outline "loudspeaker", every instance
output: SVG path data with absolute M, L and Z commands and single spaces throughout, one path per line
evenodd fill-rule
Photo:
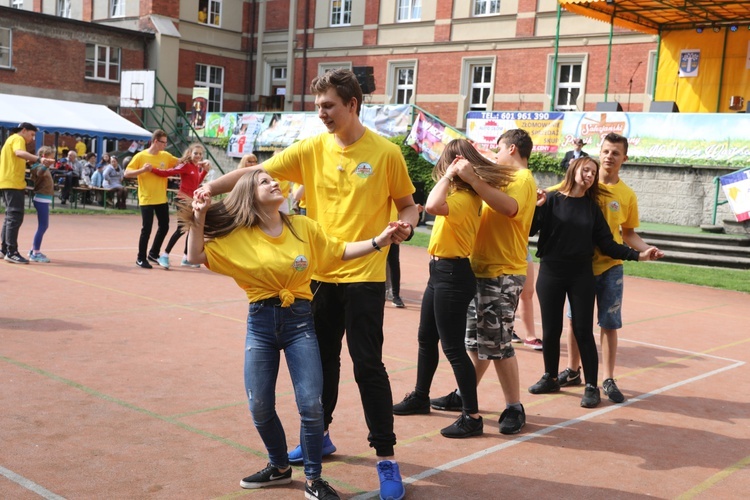
M 650 106 L 649 112 L 664 113 L 676 113 L 680 111 L 677 105 L 674 101 L 653 101 Z
M 372 66 L 363 66 L 361 67 L 353 67 L 352 70 L 362 90 L 363 94 L 369 94 L 373 93 L 376 89 L 374 77 L 374 70 Z
M 596 111 L 615 112 L 622 112 L 623 109 L 620 103 L 616 101 L 610 102 L 598 102 L 596 105 Z

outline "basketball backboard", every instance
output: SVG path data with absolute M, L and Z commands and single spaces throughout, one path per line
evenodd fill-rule
M 126 108 L 151 108 L 154 106 L 155 72 L 152 70 L 139 70 L 135 71 L 121 71 L 120 106 Z

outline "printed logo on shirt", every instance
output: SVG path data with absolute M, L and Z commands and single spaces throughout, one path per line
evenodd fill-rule
M 363 163 L 358 164 L 355 170 L 356 175 L 362 178 L 367 178 L 373 174 L 373 167 L 369 164 L 365 162 L 361 162 Z
M 292 268 L 296 271 L 300 272 L 304 271 L 308 268 L 309 264 L 308 260 L 304 255 L 300 255 L 295 258 Z
M 610 211 L 613 212 L 619 212 L 620 210 L 620 205 L 618 201 L 614 200 L 608 204 L 608 206 Z

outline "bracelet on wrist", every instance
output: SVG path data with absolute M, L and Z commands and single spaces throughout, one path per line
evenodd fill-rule
M 410 224 L 410 235 L 403 241 L 410 241 L 414 235 L 415 229 L 414 231 L 414 226 Z
M 376 251 L 381 252 L 382 250 L 382 249 L 377 243 L 375 239 L 375 237 L 373 237 L 371 241 L 373 247 Z

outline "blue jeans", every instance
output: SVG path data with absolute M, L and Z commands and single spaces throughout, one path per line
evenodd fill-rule
M 32 201 L 37 211 L 38 227 L 33 240 L 32 249 L 35 251 L 40 251 L 43 237 L 49 225 L 49 221 L 50 203 L 46 203 L 37 201 Z
M 280 362 L 280 351 L 284 351 L 294 390 L 297 405 L 301 420 L 300 441 L 303 453 L 305 475 L 310 480 L 321 476 L 322 447 L 324 427 L 322 398 L 323 380 L 322 368 L 310 302 L 298 299 L 288 308 L 266 304 L 265 300 L 249 304 L 244 370 L 246 391 L 254 424 L 260 435 L 268 452 L 270 464 L 283 469 L 288 465 L 288 453 L 285 433 L 275 408 L 276 384 Z
M 598 325 L 602 328 L 612 330 L 616 330 L 622 328 L 621 308 L 623 295 L 623 265 L 616 265 L 603 273 L 595 277 L 596 295 L 596 299 L 598 315 Z

